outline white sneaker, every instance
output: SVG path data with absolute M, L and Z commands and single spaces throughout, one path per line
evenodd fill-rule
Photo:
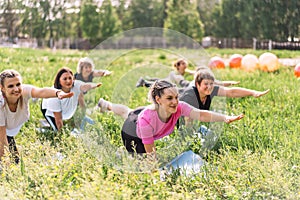
M 100 112 L 104 113 L 105 112 L 107 111 L 109 106 L 110 102 L 107 101 L 102 98 L 100 98 L 98 102 L 98 108 L 100 108 Z
M 76 138 L 78 138 L 81 134 L 80 130 L 79 130 L 76 128 L 74 128 L 70 133 L 70 135 Z

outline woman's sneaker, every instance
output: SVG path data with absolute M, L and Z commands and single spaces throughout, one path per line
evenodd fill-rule
M 145 85 L 145 81 L 142 77 L 137 81 L 136 86 L 137 87 L 144 87 Z
M 107 111 L 109 106 L 110 102 L 107 101 L 102 98 L 100 98 L 98 102 L 98 108 L 101 110 L 99 111 L 103 113 Z

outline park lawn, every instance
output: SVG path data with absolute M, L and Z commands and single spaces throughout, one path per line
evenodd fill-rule
M 135 88 L 136 79 L 146 74 L 150 76 L 164 77 L 172 69 L 171 64 L 178 56 L 169 51 L 149 49 L 147 50 L 130 50 L 125 54 L 121 54 L 116 50 L 107 50 L 98 56 L 97 68 L 105 68 L 113 71 L 112 76 L 94 80 L 103 83 L 101 87 L 88 93 L 85 97 L 87 106 L 91 111 L 90 115 L 96 122 L 95 126 L 87 126 L 85 135 L 91 133 L 97 136 L 93 141 L 87 141 L 70 136 L 71 127 L 67 125 L 59 135 L 52 132 L 40 133 L 36 130 L 42 117 L 38 103 L 30 105 L 31 115 L 30 121 L 25 124 L 16 139 L 21 156 L 21 163 L 17 165 L 8 165 L 8 157 L 3 161 L 0 183 L 0 199 L 130 199 L 134 198 L 153 199 L 300 199 L 300 193 L 300 154 L 299 149 L 300 131 L 299 120 L 300 102 L 299 91 L 300 81 L 293 76 L 293 67 L 281 67 L 279 71 L 272 73 L 257 71 L 248 74 L 239 69 L 233 70 L 227 68 L 222 70 L 214 71 L 219 80 L 235 80 L 240 81 L 239 86 L 258 90 L 270 89 L 270 93 L 260 98 L 245 98 L 225 99 L 224 111 L 228 114 L 237 114 L 244 113 L 245 117 L 241 121 L 223 126 L 219 139 L 212 150 L 206 152 L 205 157 L 207 164 L 201 172 L 192 177 L 181 176 L 175 173 L 162 181 L 158 171 L 138 173 L 126 170 L 116 163 L 113 148 L 122 146 L 120 134 L 121 118 L 108 113 L 101 114 L 92 110 L 100 97 L 133 107 L 147 104 L 147 88 Z M 75 72 L 78 60 L 84 56 L 88 56 L 90 52 L 70 50 L 41 50 L 0 48 L 0 71 L 11 68 L 17 70 L 22 74 L 24 83 L 32 84 L 43 87 L 52 85 L 56 73 L 59 68 L 64 66 L 69 67 Z M 221 56 L 244 52 L 258 54 L 256 50 L 222 50 Z M 278 52 L 281 58 L 288 57 L 300 57 L 293 51 Z M 197 142 L 183 148 L 183 150 L 191 149 L 197 152 L 199 148 Z M 173 149 L 166 148 L 161 141 L 158 146 L 166 150 L 166 154 L 171 154 Z M 208 55 L 219 55 L 219 50 L 207 49 Z M 189 68 L 195 67 L 190 63 Z M 174 139 L 178 139 L 175 132 Z

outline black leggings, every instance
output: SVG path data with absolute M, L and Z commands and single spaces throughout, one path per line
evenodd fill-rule
M 41 111 L 44 117 L 50 125 L 53 130 L 56 131 L 58 130 L 56 125 L 55 118 L 51 116 L 46 116 L 46 113 L 47 109 L 42 109 L 41 107 Z
M 138 115 L 144 108 L 145 107 L 140 107 L 129 113 L 128 117 L 125 121 L 122 128 L 121 133 L 122 138 L 124 146 L 125 146 L 127 151 L 133 153 L 146 153 L 144 146 L 141 139 L 137 136 L 136 131 L 136 124 L 138 116 Z
M 19 155 L 16 145 L 14 138 L 15 137 L 7 136 L 8 146 L 9 144 L 9 150 L 16 164 L 20 163 L 19 162 Z

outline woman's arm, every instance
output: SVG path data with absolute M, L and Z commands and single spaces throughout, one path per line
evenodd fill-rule
M 204 122 L 224 122 L 229 124 L 230 123 L 234 121 L 242 119 L 245 116 L 242 114 L 235 116 L 230 116 L 214 112 L 205 110 L 200 110 L 195 108 L 191 111 L 190 116 L 190 118 L 196 120 L 198 120 Z
M 155 144 L 153 143 L 151 144 L 144 144 L 144 147 L 146 151 L 147 157 L 148 160 L 152 162 L 155 161 L 156 161 L 156 153 Z
M 218 92 L 218 96 L 231 97 L 241 97 L 252 96 L 256 98 L 260 97 L 266 94 L 270 91 L 269 89 L 261 92 L 261 91 L 252 90 L 244 88 L 235 87 L 231 88 L 224 87 L 220 87 Z
M 147 154 L 150 153 L 155 152 L 156 151 L 154 143 L 150 144 L 144 144 L 145 149 Z
M 196 71 L 195 70 L 185 69 L 185 72 L 189 74 L 190 75 L 194 75 Z
M 78 98 L 78 101 L 79 105 L 81 108 L 85 108 L 84 94 L 82 93 L 81 92 Z
M 222 81 L 216 80 L 214 81 L 215 85 L 224 86 L 226 87 L 236 85 L 240 83 L 239 81 Z
M 3 157 L 4 153 L 5 146 L 8 146 L 8 144 L 6 132 L 6 127 L 4 126 L 0 126 L 0 161 L 2 157 Z
M 58 90 L 54 88 L 46 88 L 48 87 L 43 88 L 33 87 L 31 91 L 31 96 L 34 98 L 52 98 L 56 97 L 60 99 L 67 98 L 69 98 L 73 96 L 74 94 L 73 92 L 67 93 L 64 92 L 60 90 Z
M 80 91 L 82 92 L 86 92 L 90 90 L 101 86 L 103 84 L 101 83 L 83 83 L 80 87 Z
M 112 72 L 107 70 L 94 70 L 93 73 L 93 77 L 98 77 L 107 76 L 111 75 Z
M 56 126 L 59 132 L 59 129 L 60 131 L 63 126 L 63 124 L 62 113 L 60 112 L 53 112 L 55 120 Z

